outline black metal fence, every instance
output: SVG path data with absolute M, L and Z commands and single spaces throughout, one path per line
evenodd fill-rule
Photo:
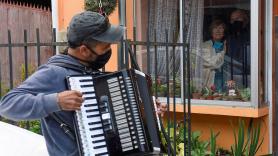
M 167 40 L 164 42 L 155 42 L 157 41 L 151 42 L 147 39 L 146 43 L 145 41 L 127 40 L 123 41 L 121 45 L 123 50 L 119 52 L 119 68 L 128 68 L 132 67 L 139 66 L 143 72 L 151 76 L 153 80 L 152 86 L 153 94 L 156 98 L 161 99 L 167 104 L 167 111 L 163 118 L 160 119 L 162 127 L 162 135 L 166 140 L 166 147 L 165 151 L 167 151 L 168 155 L 179 155 L 177 154 L 191 155 L 190 150 L 191 152 L 191 108 L 190 85 L 191 78 L 190 71 L 190 55 L 188 51 L 189 48 L 187 44 L 183 43 L 174 43 Z M 163 53 L 165 57 L 166 68 L 164 84 L 166 85 L 166 94 L 160 94 L 161 90 L 159 88 L 161 82 L 159 82 L 158 65 L 158 53 Z M 145 47 L 147 56 L 145 62 L 140 66 L 137 64 L 138 60 L 137 56 L 138 52 L 137 48 L 141 46 Z M 177 146 L 180 142 L 184 142 L 184 153 L 179 153 Z M 177 67 L 182 69 L 181 74 L 178 81 L 177 80 L 176 80 L 178 76 L 175 71 Z M 180 49 L 181 58 L 177 58 L 175 54 L 176 49 Z M 174 71 L 170 71 L 170 56 L 172 56 L 172 62 L 174 62 L 172 69 Z M 179 67 L 176 66 L 175 61 L 182 59 L 181 63 Z M 182 110 L 177 113 L 177 109 L 176 109 L 178 105 L 182 106 Z M 182 88 L 178 88 L 177 84 L 179 80 L 182 85 Z M 177 95 L 177 89 L 181 90 L 181 94 Z M 168 37 L 168 30 L 166 30 L 166 40 Z M 151 66 L 151 61 L 154 61 L 154 66 Z M 147 67 L 144 71 L 144 64 Z M 152 67 L 154 72 L 150 72 Z M 163 131 L 166 133 L 163 135 Z M 179 114 L 179 118 L 177 117 Z M 152 59 L 150 58 L 155 57 Z
M 43 59 L 45 60 L 49 58 L 43 58 L 41 54 L 44 53 L 51 53 L 47 56 L 51 56 L 56 54 L 56 46 L 65 46 L 68 44 L 65 42 L 56 42 L 56 29 L 53 29 L 52 42 L 46 43 L 41 42 L 40 34 L 40 30 L 37 28 L 35 32 L 36 36 L 36 42 L 28 42 L 27 30 L 24 30 L 23 36 L 24 40 L 23 43 L 12 43 L 12 35 L 10 30 L 8 30 L 7 35 L 8 43 L 0 43 L 0 53 L 2 57 L 0 57 L 0 98 L 2 98 L 8 91 L 12 89 L 18 85 L 18 82 L 21 82 L 28 78 L 36 69 L 38 67 L 41 65 L 41 60 Z M 27 129 L 32 130 L 31 124 L 37 124 L 33 126 L 38 126 L 38 121 L 30 122 L 29 121 L 23 122 L 15 122 L 4 118 L 0 116 L 0 120 L 14 124 Z M 34 59 L 30 62 L 29 56 L 31 52 L 30 47 L 36 47 L 36 59 Z M 18 57 L 23 57 L 23 66 L 19 66 L 17 60 L 18 62 Z M 41 51 L 42 47 L 51 47 L 52 51 Z M 21 72 L 16 78 L 14 75 L 14 70 Z M 8 66 L 8 69 L 4 73 L 3 68 Z M 36 66 L 30 69 L 31 64 Z M 7 54 L 7 58 L 4 58 L 4 54 Z M 32 131 L 38 132 L 38 128 Z M 9 61 L 7 63 L 6 59 Z M 17 50 L 15 51 L 15 47 Z M 22 68 L 23 70 L 19 69 Z
M 166 71 L 164 80 L 165 90 L 165 94 L 162 95 L 165 101 L 160 101 L 167 103 L 167 111 L 163 118 L 160 119 L 162 127 L 162 138 L 165 139 L 165 151 L 170 155 L 177 155 L 178 152 L 176 147 L 178 142 L 184 142 L 184 155 L 192 155 L 187 151 L 191 151 L 191 117 L 190 112 L 191 114 L 190 92 L 189 94 L 190 86 L 190 62 L 188 48 L 187 44 L 181 43 L 172 43 L 167 40 L 164 42 L 151 42 L 148 40 L 147 42 L 132 40 L 123 40 L 120 45 L 122 50 L 117 53 L 120 55 L 118 62 L 119 69 L 133 67 L 140 60 L 136 57 L 139 53 L 137 49 L 141 46 L 145 47 L 146 51 L 146 59 L 144 63 L 145 68 L 144 72 L 151 75 L 153 79 L 153 95 L 160 99 L 161 97 L 159 87 L 160 85 L 157 67 L 158 59 L 157 54 L 161 53 L 165 54 L 166 62 Z M 0 44 L 0 53 L 8 53 L 8 64 L 4 64 L 0 61 L 0 82 L 2 82 L 2 66 L 9 66 L 9 73 L 4 73 L 9 75 L 9 81 L 5 81 L 8 84 L 0 83 L 0 98 L 9 90 L 15 87 L 15 78 L 12 71 L 19 66 L 13 66 L 13 58 L 14 55 L 13 48 L 22 48 L 21 53 L 23 54 L 24 64 L 24 80 L 31 74 L 28 67 L 30 63 L 28 60 L 29 51 L 28 50 L 29 47 L 36 47 L 36 68 L 42 64 L 41 59 L 42 59 L 41 54 L 45 51 L 41 51 L 41 47 L 51 47 L 52 50 L 51 55 L 56 55 L 56 47 L 61 46 L 66 46 L 67 42 L 56 42 L 56 30 L 53 28 L 52 42 L 48 43 L 42 43 L 40 40 L 39 28 L 36 31 L 36 42 L 27 42 L 27 33 L 25 29 L 24 34 L 24 43 L 12 43 L 11 40 L 12 35 L 8 30 L 8 43 Z M 180 54 L 182 59 L 181 70 L 182 76 L 179 75 L 179 80 L 182 85 L 182 87 L 178 89 L 181 93 L 177 97 L 177 78 L 176 72 L 171 72 L 169 66 L 170 55 L 175 63 L 179 59 L 176 55 L 172 55 L 175 51 L 175 49 L 181 49 Z M 34 131 L 32 126 L 37 123 L 27 121 L 25 122 L 13 122 L 0 117 L 0 119 L 30 130 Z M 181 118 L 178 119 L 176 109 L 178 105 L 182 106 L 182 110 L 180 113 Z M 154 56 L 154 66 L 151 66 L 151 55 Z M 9 86 L 4 92 L 3 85 L 7 85 Z M 174 63 L 172 70 L 176 70 L 177 67 Z M 2 51 L 1 48 L 5 48 L 9 51 Z M 165 50 L 157 50 L 163 46 Z M 164 32 L 168 35 L 168 29 Z M 151 67 L 154 72 L 152 75 L 151 71 Z M 177 102 L 178 100 L 182 102 Z

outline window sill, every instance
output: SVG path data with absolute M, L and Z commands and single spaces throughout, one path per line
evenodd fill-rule
M 191 102 L 191 113 L 193 114 L 197 114 L 218 115 L 223 115 L 228 116 L 243 117 L 258 118 L 266 115 L 269 114 L 269 108 L 268 106 L 260 108 L 253 107 L 251 103 L 252 102 L 248 102 L 228 101 L 206 100 L 194 100 L 194 98 Z M 183 105 L 180 98 L 176 98 L 176 112 L 179 113 L 183 113 Z M 173 112 L 173 98 L 170 98 L 170 111 Z M 165 98 L 159 98 L 160 102 L 167 103 L 167 99 Z

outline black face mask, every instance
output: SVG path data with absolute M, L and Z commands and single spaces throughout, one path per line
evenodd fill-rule
M 89 62 L 92 69 L 96 69 L 96 70 L 104 67 L 105 65 L 109 60 L 111 56 L 112 52 L 112 51 L 110 48 L 107 52 L 101 55 L 98 55 L 97 58 L 93 61 L 91 61 Z
M 232 33 L 241 32 L 243 28 L 243 22 L 241 21 L 233 21 L 235 22 L 231 24 L 231 31 Z

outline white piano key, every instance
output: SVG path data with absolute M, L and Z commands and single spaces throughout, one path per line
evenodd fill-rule
M 91 93 L 93 94 L 83 94 L 82 96 L 83 98 L 90 97 L 96 97 L 95 93 Z
M 103 130 L 101 129 L 97 129 L 99 130 L 92 130 L 92 132 L 90 132 L 94 135 L 104 134 Z
M 93 81 L 86 81 L 84 82 L 79 82 L 78 86 L 79 84 L 80 86 L 83 85 L 93 85 Z
M 93 124 L 89 126 L 91 127 L 89 128 L 98 128 L 98 127 L 102 128 L 102 124 Z
M 93 143 L 93 145 L 94 147 L 99 146 L 106 145 L 106 142 L 104 140 L 103 142 Z
M 87 111 L 86 116 L 93 115 L 100 115 L 99 111 L 95 111 L 93 112 L 88 112 Z
M 81 88 L 80 86 L 79 91 L 84 92 L 94 92 L 94 90 L 95 92 L 94 87 L 87 87 Z
M 82 105 L 91 104 L 97 104 L 97 100 L 95 99 L 87 99 L 89 100 L 85 100 L 82 104 Z
M 84 106 L 84 111 L 95 110 L 99 110 L 99 107 L 94 105 L 95 106 L 85 107 Z
M 103 153 L 107 152 L 107 147 L 102 147 L 104 148 L 94 149 L 93 150 L 96 155 L 97 154 Z

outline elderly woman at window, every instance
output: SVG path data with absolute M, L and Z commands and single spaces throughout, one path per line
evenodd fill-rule
M 211 39 L 207 41 L 206 41 L 202 44 L 202 48 L 203 68 L 203 85 L 210 87 L 210 86 L 215 85 L 215 86 L 218 91 L 222 90 L 222 89 L 224 85 L 224 79 L 223 68 L 222 66 L 224 62 L 224 58 L 226 51 L 226 41 L 224 41 L 225 28 L 225 24 L 223 21 L 219 20 L 214 20 L 211 24 L 209 28 Z

